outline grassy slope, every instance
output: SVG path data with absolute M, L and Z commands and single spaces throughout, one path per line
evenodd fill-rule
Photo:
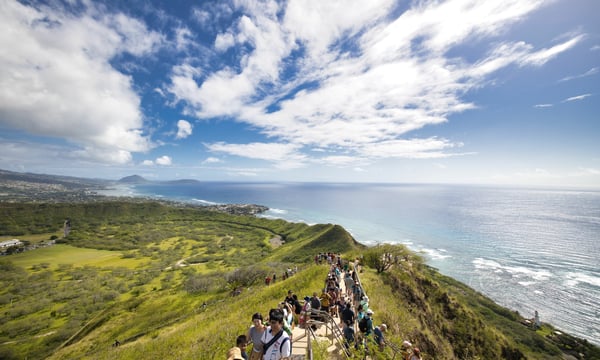
M 6 286 L 0 292 L 0 309 L 5 327 L 0 326 L 0 358 L 5 358 L 100 359 L 210 359 L 222 357 L 238 335 L 247 331 L 253 312 L 267 313 L 291 288 L 301 297 L 322 287 L 327 268 L 310 265 L 314 253 L 331 250 L 355 256 L 365 250 L 342 227 L 329 224 L 311 226 L 250 217 L 229 216 L 190 209 L 176 209 L 152 203 L 146 204 L 109 203 L 92 205 L 63 206 L 17 205 L 12 209 L 2 208 L 11 221 L 0 221 L 0 232 L 26 228 L 32 233 L 54 234 L 67 215 L 79 226 L 68 242 L 74 245 L 99 247 L 95 249 L 63 245 L 31 251 L 0 260 L 1 271 L 15 276 L 1 279 Z M 557 349 L 540 335 L 518 324 L 519 317 L 465 286 L 417 263 L 408 263 L 380 276 L 367 268 L 362 276 L 376 313 L 375 322 L 385 322 L 391 327 L 387 337 L 396 343 L 408 338 L 420 345 L 431 359 L 474 359 L 515 358 L 521 352 L 531 359 L 561 358 Z M 82 297 L 107 298 L 105 303 L 86 302 L 80 307 L 68 307 L 74 300 L 68 297 L 60 303 L 45 301 L 34 313 L 28 314 L 9 300 L 14 281 L 35 283 L 39 277 L 50 288 L 57 285 L 59 294 L 74 291 Z M 268 287 L 259 282 L 233 298 L 223 284 L 229 270 L 256 263 L 276 271 L 295 263 L 301 268 L 299 274 Z M 206 291 L 191 293 L 185 290 L 186 281 L 195 276 L 209 279 L 214 286 Z M 274 250 L 266 244 L 275 233 L 281 235 L 286 244 Z M 178 260 L 195 258 L 200 261 L 194 267 L 173 267 Z M 35 289 L 25 288 L 18 294 L 19 302 L 25 302 L 28 296 L 36 296 Z M 123 342 L 119 348 L 110 347 L 116 338 Z M 76 309 L 86 309 L 91 312 L 85 317 Z M 52 310 L 58 314 L 49 321 L 47 316 Z

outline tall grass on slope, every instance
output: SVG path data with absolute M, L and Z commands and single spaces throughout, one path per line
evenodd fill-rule
M 182 322 L 152 332 L 129 343 L 125 343 L 118 347 L 111 347 L 110 342 L 90 352 L 90 346 L 75 344 L 65 348 L 53 355 L 49 359 L 121 359 L 125 360 L 154 359 L 209 359 L 224 358 L 228 349 L 235 345 L 235 340 L 238 335 L 246 333 L 251 323 L 250 319 L 253 313 L 260 312 L 266 317 L 270 308 L 275 308 L 285 297 L 288 290 L 293 290 L 300 298 L 322 288 L 328 271 L 328 267 L 313 265 L 284 281 L 280 280 L 268 287 L 262 285 L 256 286 L 249 291 L 244 290 L 240 296 L 228 298 L 220 303 L 209 305 L 206 310 Z M 93 342 L 97 339 L 107 339 L 101 334 L 91 332 L 80 344 Z M 163 303 L 161 307 L 148 310 L 157 312 L 169 311 L 169 305 Z

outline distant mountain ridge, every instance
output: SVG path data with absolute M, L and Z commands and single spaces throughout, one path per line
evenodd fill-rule
M 44 184 L 57 184 L 62 185 L 68 188 L 81 188 L 91 186 L 102 186 L 110 182 L 108 180 L 98 179 L 83 178 L 67 176 L 30 173 L 26 173 L 16 172 L 0 169 L 0 183 L 19 181 L 22 182 Z
M 130 175 L 132 176 L 127 176 L 122 178 L 117 181 L 119 183 L 129 184 L 133 184 L 148 183 L 149 181 L 141 176 L 137 175 Z

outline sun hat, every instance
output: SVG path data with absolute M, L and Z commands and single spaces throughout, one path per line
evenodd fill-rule
M 370 315 L 373 315 L 375 313 L 370 309 L 368 309 L 366 313 Z
M 227 360 L 243 360 L 243 357 L 242 357 L 240 348 L 236 347 L 233 347 L 228 351 L 227 356 L 228 356 Z

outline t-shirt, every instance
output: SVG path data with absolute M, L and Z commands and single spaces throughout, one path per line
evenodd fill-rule
M 342 320 L 345 322 L 347 321 L 354 322 L 354 319 L 355 315 L 351 308 L 350 307 L 346 307 L 341 313 Z
M 354 336 L 355 332 L 353 328 L 351 327 L 346 326 L 343 331 L 344 337 L 346 341 L 350 343 L 353 342 L 354 342 L 355 337 Z
M 265 360 L 278 360 L 284 357 L 289 357 L 291 354 L 291 346 L 289 337 L 287 333 L 282 329 L 283 333 L 267 350 L 263 358 Z M 271 334 L 271 327 L 269 326 L 262 336 L 261 341 L 265 344 L 269 342 L 276 334 Z
M 249 334 L 250 332 L 250 337 L 252 341 L 253 345 L 253 351 L 259 352 L 262 351 L 262 344 L 261 339 L 264 334 L 264 331 L 260 332 L 258 328 L 256 328 L 253 324 L 250 329 Z
M 384 340 L 384 336 L 383 333 L 379 327 L 375 327 L 374 331 L 374 339 L 377 344 L 379 344 Z

